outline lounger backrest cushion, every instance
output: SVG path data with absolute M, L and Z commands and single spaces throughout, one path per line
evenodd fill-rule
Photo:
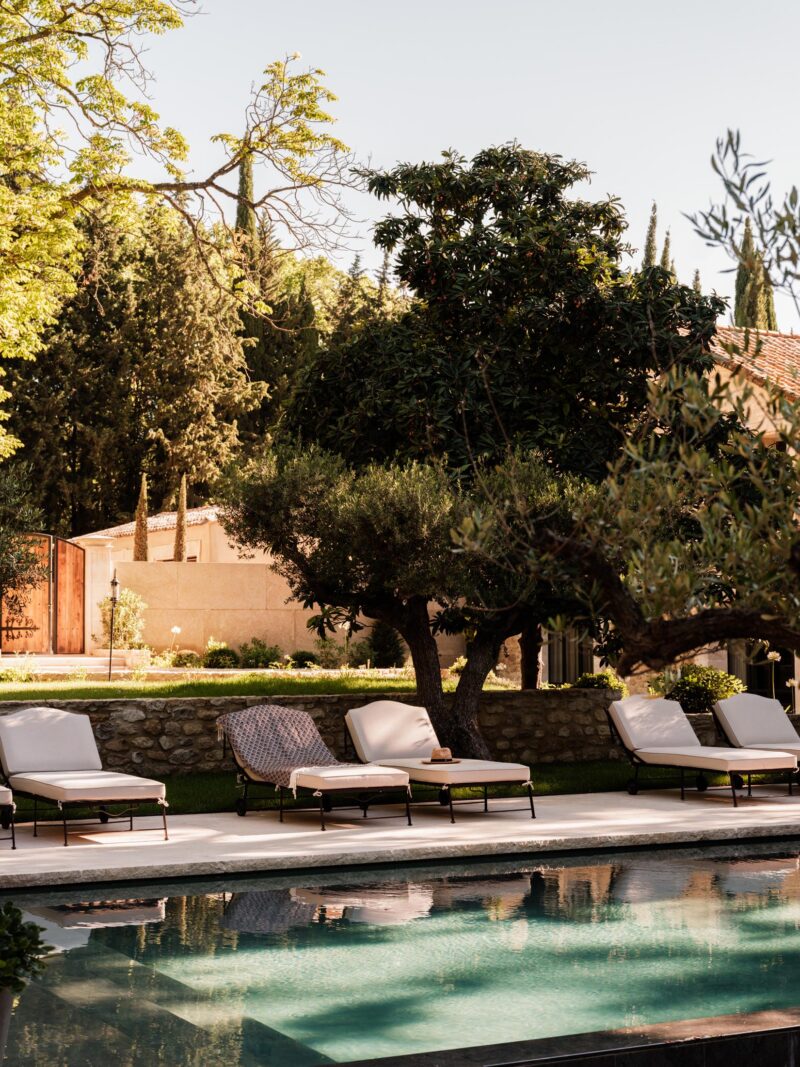
M 346 712 L 345 720 L 359 758 L 366 763 L 391 758 L 430 758 L 433 749 L 439 747 L 439 742 L 426 709 L 394 701 L 382 700 Z
M 0 762 L 6 775 L 34 772 L 89 770 L 101 770 L 102 764 L 88 716 L 47 707 L 32 707 L 6 715 L 0 714 Z
M 797 746 L 800 742 L 800 738 L 779 701 L 747 693 L 741 693 L 715 703 L 715 710 L 725 733 L 733 744 L 739 747 L 747 747 L 752 745 L 776 743 L 785 743 Z
M 648 748 L 679 748 L 699 746 L 700 742 L 690 723 L 678 702 L 660 698 L 651 698 L 643 696 L 632 696 L 623 700 L 612 702 L 609 709 L 612 720 L 626 748 L 633 751 Z

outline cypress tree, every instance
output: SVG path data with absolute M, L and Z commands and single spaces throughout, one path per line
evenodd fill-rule
M 740 327 L 767 330 L 777 330 L 777 325 L 772 284 L 764 265 L 762 254 L 756 249 L 749 217 L 746 221 L 740 252 L 735 287 L 734 324 Z
M 186 476 L 184 472 L 181 477 L 176 517 L 176 524 L 173 557 L 173 561 L 186 562 L 186 527 L 187 493 Z
M 238 196 L 235 227 L 237 232 L 247 237 L 250 245 L 251 255 L 255 252 L 258 242 L 258 228 L 256 212 L 253 206 L 254 196 L 253 164 L 252 155 L 248 154 L 242 158 L 239 168 Z
M 653 201 L 646 237 L 642 266 L 643 269 L 655 266 L 656 262 L 656 243 L 657 221 L 657 205 Z
M 698 295 L 702 294 L 701 280 L 700 273 L 699 269 L 696 269 L 694 274 L 693 283 L 693 289 Z
M 662 269 L 672 272 L 671 252 L 670 243 L 670 231 L 667 230 L 660 261 L 660 265 Z
M 140 490 L 135 515 L 135 527 L 133 557 L 134 561 L 148 561 L 148 500 L 147 475 L 143 472 L 141 476 Z

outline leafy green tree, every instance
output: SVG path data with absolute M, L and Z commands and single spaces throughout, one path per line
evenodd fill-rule
M 201 495 L 239 447 L 237 418 L 260 400 L 262 386 L 248 381 L 236 298 L 217 286 L 204 265 L 209 255 L 199 249 L 187 223 L 169 209 L 148 209 L 129 215 L 121 224 L 113 216 L 93 219 L 86 229 L 86 245 L 78 289 L 47 336 L 43 358 L 16 364 L 11 379 L 16 401 L 12 425 L 35 475 L 31 485 L 41 501 L 48 527 L 62 533 L 79 534 L 132 517 L 142 471 L 147 472 L 156 508 L 171 504 L 183 473 Z M 216 260 L 211 269 L 222 271 L 225 265 Z
M 223 157 L 208 176 L 189 179 L 182 170 L 188 149 L 180 133 L 162 124 L 147 100 L 148 73 L 142 64 L 142 38 L 180 28 L 187 5 L 180 0 L 125 0 L 102 4 L 92 0 L 19 0 L 0 9 L 0 210 L 4 236 L 0 246 L 0 358 L 28 358 L 40 350 L 42 329 L 52 322 L 64 299 L 75 293 L 82 218 L 110 200 L 123 212 L 133 192 L 171 205 L 192 223 L 209 200 L 236 199 L 238 193 L 227 184 L 243 157 L 250 154 L 271 178 L 259 202 L 299 245 L 306 246 L 313 235 L 323 239 L 337 216 L 338 191 L 343 181 L 344 146 L 329 133 L 331 93 L 322 85 L 320 70 L 295 73 L 291 58 L 268 66 L 248 105 L 248 128 L 240 138 L 223 132 L 215 136 Z M 131 172 L 137 156 L 147 157 L 156 180 L 147 180 Z M 0 426 L 0 459 L 10 454 L 18 444 Z M 200 244 L 221 248 L 212 231 L 195 230 Z
M 182 473 L 177 505 L 175 539 L 174 538 L 173 560 L 180 562 L 185 562 L 187 553 L 186 546 L 187 489 L 186 475 Z
M 2 603 L 3 623 L 13 631 L 15 627 L 25 624 L 28 601 L 33 588 L 47 576 L 48 562 L 38 549 L 36 542 L 25 535 L 42 529 L 42 515 L 32 504 L 30 491 L 31 471 L 23 465 L 9 466 L 4 464 L 0 469 L 0 599 Z M 0 648 L 6 631 L 0 632 Z
M 588 177 L 584 166 L 528 151 L 513 144 L 480 152 L 470 163 L 450 152 L 441 163 L 400 166 L 389 172 L 366 172 L 367 185 L 376 196 L 397 201 L 400 212 L 381 221 L 375 231 L 377 246 L 393 254 L 395 276 L 412 294 L 411 303 L 392 314 L 369 315 L 357 330 L 333 335 L 299 381 L 285 418 L 287 428 L 359 462 L 446 455 L 451 468 L 467 470 L 477 460 L 499 458 L 508 440 L 524 448 L 538 448 L 557 468 L 599 479 L 621 446 L 624 430 L 646 407 L 648 381 L 669 366 L 711 367 L 708 349 L 721 303 L 674 284 L 662 271 L 628 272 L 622 268 L 624 219 L 616 201 L 586 202 L 568 198 L 571 185 Z
M 750 220 L 748 217 L 745 222 L 739 262 L 736 274 L 734 313 L 734 322 L 736 326 L 767 330 L 776 330 L 777 326 L 772 285 L 764 265 L 763 258 L 756 248 Z
M 645 269 L 656 265 L 657 233 L 657 204 L 653 202 L 647 231 L 643 256 L 642 268 Z

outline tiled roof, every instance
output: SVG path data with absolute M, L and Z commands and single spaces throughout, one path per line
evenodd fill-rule
M 194 526 L 216 521 L 218 516 L 218 510 L 214 505 L 187 509 L 186 516 L 186 526 Z M 168 530 L 177 528 L 177 512 L 162 512 L 148 518 L 148 531 Z M 125 524 L 99 531 L 95 535 L 115 538 L 131 536 L 135 533 L 135 522 L 130 522 Z
M 712 343 L 712 351 L 719 364 L 736 367 L 747 377 L 758 384 L 770 381 L 778 385 L 787 396 L 793 399 L 800 399 L 800 335 L 779 333 L 774 331 L 749 331 L 746 350 L 741 353 L 725 351 L 725 344 L 734 345 L 745 350 L 745 331 L 742 327 L 720 326 Z

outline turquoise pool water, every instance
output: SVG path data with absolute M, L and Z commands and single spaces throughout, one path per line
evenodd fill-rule
M 800 1005 L 800 866 L 796 849 L 751 853 L 641 853 L 603 858 L 382 872 L 166 888 L 156 885 L 18 896 L 15 902 L 43 927 L 55 951 L 43 976 L 24 991 L 12 1020 L 4 1067 L 85 1067 L 258 1065 L 293 1067 L 610 1029 L 634 1025 Z

